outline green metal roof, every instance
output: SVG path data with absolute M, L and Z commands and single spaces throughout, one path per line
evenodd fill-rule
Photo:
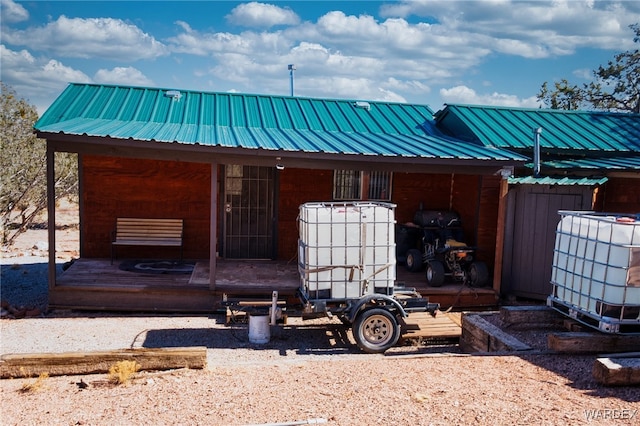
M 528 184 L 551 185 L 553 186 L 557 185 L 566 186 L 591 186 L 602 185 L 608 181 L 608 177 L 563 177 L 543 176 L 539 177 L 529 176 L 524 177 L 508 177 L 508 184 Z
M 640 114 L 612 113 L 592 111 L 574 111 L 462 105 L 448 105 L 442 110 L 437 112 L 435 118 L 437 127 L 447 134 L 472 142 L 478 142 L 485 146 L 516 150 L 531 150 L 534 142 L 534 129 L 541 128 L 540 144 L 542 149 L 551 152 L 583 152 L 608 153 L 640 152 Z
M 125 140 L 164 142 L 193 145 L 265 150 L 410 157 L 505 161 L 510 164 L 525 161 L 524 157 L 510 151 L 428 134 L 425 130 L 434 113 L 428 106 L 398 103 L 327 99 L 230 93 L 216 93 L 158 88 L 87 84 L 70 84 L 34 125 L 35 130 L 48 139 L 52 134 L 98 137 Z
M 542 166 L 550 167 L 556 169 L 596 169 L 619 170 L 628 170 L 633 169 L 640 170 L 640 155 L 634 155 L 636 156 L 631 156 L 604 158 L 587 158 L 569 159 L 543 162 Z

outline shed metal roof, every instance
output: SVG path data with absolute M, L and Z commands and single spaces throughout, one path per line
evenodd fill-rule
M 534 129 L 542 128 L 540 143 L 542 149 L 552 152 L 615 153 L 633 152 L 640 153 L 640 114 L 599 112 L 595 111 L 576 111 L 464 105 L 448 105 L 442 110 L 437 112 L 435 118 L 438 127 L 446 133 L 465 140 L 478 142 L 485 146 L 516 150 L 531 150 L 534 142 Z
M 42 136 L 68 135 L 109 138 L 113 139 L 177 143 L 181 145 L 193 145 L 313 153 L 355 154 L 372 156 L 504 161 L 509 164 L 522 162 L 526 158 L 508 150 L 427 134 L 424 129 L 428 122 L 432 120 L 433 112 L 428 106 L 385 102 L 372 102 L 265 95 L 205 92 L 156 88 L 71 83 L 33 126 Z
M 542 166 L 558 169 L 585 169 L 608 170 L 629 170 L 631 169 L 640 170 L 640 155 L 631 155 L 631 156 L 604 158 L 584 158 L 570 159 L 551 161 L 545 161 Z
M 508 184 L 528 184 L 560 186 L 591 186 L 602 185 L 608 181 L 608 177 L 563 177 L 543 176 L 539 177 L 529 176 L 523 177 L 508 177 Z

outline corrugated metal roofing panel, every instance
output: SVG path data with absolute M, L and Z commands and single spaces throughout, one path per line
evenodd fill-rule
M 82 84 L 70 84 L 33 127 L 39 132 L 139 140 L 256 149 L 411 157 L 428 158 L 444 158 L 522 162 L 527 158 L 512 152 L 426 134 L 424 124 L 432 119 L 433 112 L 428 106 L 380 102 L 369 102 L 357 107 L 356 101 L 228 93 L 216 93 L 121 86 Z
M 548 176 L 542 177 L 527 176 L 523 177 L 508 177 L 508 184 L 529 184 L 552 185 L 564 185 L 587 186 L 592 186 L 601 185 L 607 182 L 609 178 L 603 177 L 554 177 Z
M 631 156 L 604 158 L 586 158 L 552 161 L 545 161 L 542 165 L 549 167 L 560 169 L 598 169 L 621 170 L 633 170 L 640 171 L 640 155 Z
M 507 149 L 531 149 L 533 145 L 533 129 L 542 128 L 540 142 L 542 147 L 552 150 L 626 152 L 640 152 L 640 114 L 612 113 L 593 111 L 572 111 L 462 105 L 447 105 L 445 109 L 436 113 L 436 121 L 439 128 L 449 135 L 475 135 L 476 140 L 486 146 L 492 146 Z

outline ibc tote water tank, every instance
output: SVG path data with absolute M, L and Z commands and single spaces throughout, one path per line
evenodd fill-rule
M 300 206 L 299 223 L 299 270 L 302 281 L 311 298 L 333 299 L 358 298 L 365 294 L 376 293 L 392 294 L 395 277 L 395 232 L 394 205 L 387 203 L 360 202 L 356 203 L 307 203 Z
M 640 321 L 640 221 L 633 218 L 609 214 L 561 211 L 562 218 L 557 226 L 552 275 L 553 293 L 551 297 L 563 304 L 590 314 L 595 318 L 604 317 L 622 320 Z

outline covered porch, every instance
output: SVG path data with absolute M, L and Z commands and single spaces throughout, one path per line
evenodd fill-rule
M 280 299 L 292 304 L 297 302 L 296 293 L 300 283 L 296 261 L 248 260 L 236 260 L 220 259 L 216 261 L 215 280 L 209 281 L 209 260 L 189 262 L 195 266 L 190 273 L 144 273 L 121 269 L 119 260 L 111 264 L 110 259 L 92 259 L 80 258 L 71 264 L 69 268 L 57 277 L 54 286 L 50 286 L 49 303 L 50 308 L 63 308 L 102 310 L 209 313 L 219 310 L 224 297 L 270 300 L 273 291 L 278 291 Z M 474 288 L 458 283 L 449 283 L 437 288 L 426 286 L 424 273 L 411 273 L 398 264 L 396 285 L 416 289 L 432 303 L 439 303 L 443 309 L 452 308 L 458 310 L 496 307 L 498 302 L 498 294 L 492 287 Z

